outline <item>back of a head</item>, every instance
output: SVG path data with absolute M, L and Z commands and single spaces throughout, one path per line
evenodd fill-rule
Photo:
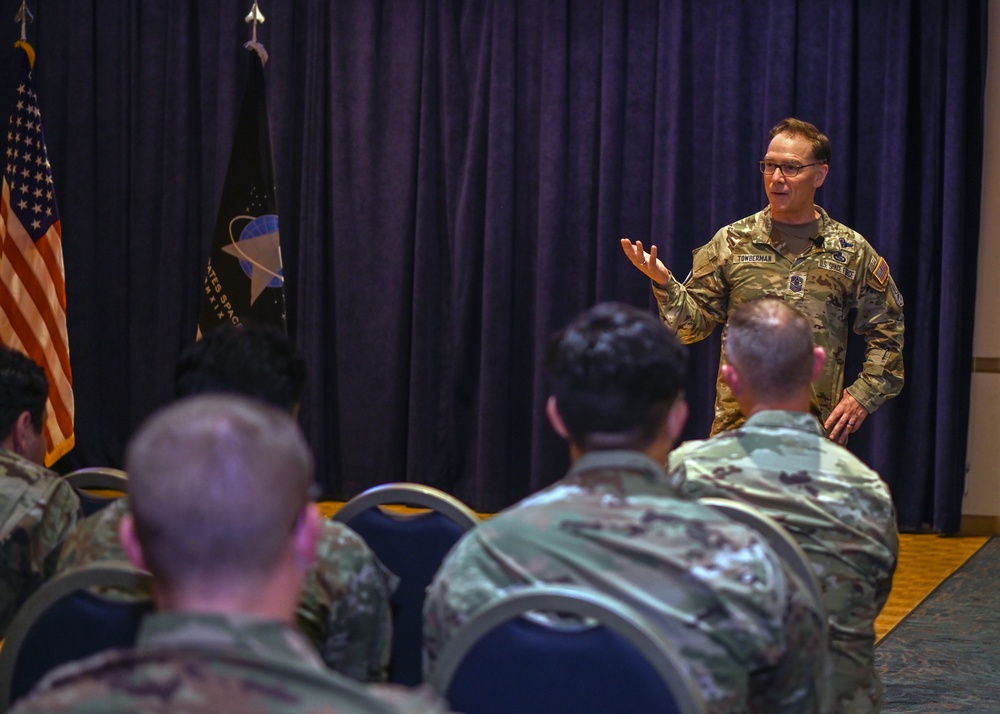
M 154 414 L 137 432 L 127 448 L 125 466 L 129 474 L 129 493 L 138 536 L 150 571 L 158 578 L 175 585 L 207 579 L 212 582 L 265 576 L 280 558 L 309 499 L 314 476 L 312 455 L 299 427 L 288 412 L 254 400 L 230 395 L 204 395 L 177 401 Z
M 602 303 L 585 312 L 552 339 L 549 345 L 546 366 L 553 380 L 553 391 L 561 417 L 573 442 L 584 448 L 643 448 L 654 439 L 674 402 L 682 392 L 686 369 L 686 355 L 680 341 L 657 318 L 645 311 L 621 303 Z
M 730 313 L 726 331 L 726 359 L 739 373 L 744 383 L 754 394 L 780 398 L 785 398 L 809 387 L 813 372 L 814 337 L 810 322 L 803 314 L 780 298 L 764 297 L 744 303 Z
M 0 440 L 9 436 L 19 415 L 27 411 L 31 418 L 32 424 L 37 432 L 41 433 L 46 402 L 48 395 L 48 383 L 44 370 L 23 353 L 0 345 Z
M 180 398 L 200 394 L 221 392 L 239 394 L 255 398 L 291 412 L 300 403 L 306 375 L 305 361 L 296 344 L 277 329 L 263 326 L 236 326 L 224 325 L 210 331 L 200 340 L 187 347 L 179 358 L 175 372 L 175 397 Z
M 818 162 L 829 164 L 832 157 L 832 147 L 829 139 L 826 135 L 819 131 L 817 127 L 810 123 L 793 117 L 789 117 L 782 120 L 771 129 L 769 135 L 771 139 L 780 134 L 785 134 L 802 137 L 809 141 L 812 146 L 813 158 Z

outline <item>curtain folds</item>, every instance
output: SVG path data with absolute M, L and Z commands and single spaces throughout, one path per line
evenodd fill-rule
M 832 216 L 864 234 L 888 261 L 906 302 L 906 387 L 852 438 L 852 448 L 882 473 L 893 490 L 902 526 L 957 530 L 964 477 L 978 234 L 987 0 L 833 0 L 824 4 L 800 0 L 473 0 L 303 0 L 260 3 L 267 20 L 258 33 L 271 55 L 266 68 L 291 333 L 307 355 L 311 372 L 301 418 L 315 451 L 325 497 L 347 497 L 377 482 L 412 479 L 444 488 L 480 510 L 498 510 L 563 475 L 568 455 L 542 414 L 547 386 L 541 364 L 549 335 L 597 301 L 617 300 L 654 309 L 649 284 L 621 255 L 620 236 L 657 244 L 668 266 L 681 275 L 717 228 L 757 210 L 766 203 L 757 167 L 771 125 L 791 114 L 814 122 L 832 138 L 835 159 L 818 200 Z M 35 2 L 36 79 L 63 222 L 71 353 L 77 393 L 77 446 L 65 465 L 119 464 L 130 430 L 171 395 L 173 362 L 195 333 L 198 301 L 245 75 L 246 0 L 161 2 Z M 705 436 L 710 423 L 719 345 L 717 336 L 691 348 L 689 437 Z M 12 98 L 12 47 L 0 49 L 0 106 Z M 0 17 L 13 17 L 21 0 L 0 0 Z M 864 345 L 852 345 L 851 381 Z

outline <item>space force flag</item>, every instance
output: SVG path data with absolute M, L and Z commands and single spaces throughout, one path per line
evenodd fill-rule
M 220 204 L 202 297 L 199 319 L 199 335 L 223 324 L 268 324 L 287 332 L 284 282 L 280 247 L 277 203 L 262 56 L 251 50 L 249 75 Z
M 74 447 L 74 404 L 66 316 L 66 298 L 61 226 L 32 73 L 34 50 L 27 42 L 15 43 L 24 52 L 19 52 L 20 67 L 7 128 L 0 208 L 0 340 L 6 346 L 23 352 L 44 369 L 49 383 L 49 392 L 43 428 L 47 446 L 45 462 L 48 467 Z

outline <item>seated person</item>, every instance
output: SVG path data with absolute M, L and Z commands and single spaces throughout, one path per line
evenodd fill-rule
M 204 711 L 235 712 L 434 712 L 442 709 L 430 691 L 416 692 L 381 684 L 365 685 L 328 670 L 314 649 L 293 625 L 299 594 L 315 556 L 321 518 L 309 495 L 313 484 L 313 459 L 303 435 L 290 414 L 265 403 L 233 395 L 207 395 L 181 400 L 153 415 L 131 439 L 126 455 L 131 511 L 120 520 L 120 539 L 131 563 L 152 573 L 155 612 L 143 618 L 135 647 L 109 650 L 52 670 L 12 712 Z
M 680 494 L 669 485 L 662 465 L 688 417 L 682 393 L 686 358 L 678 339 L 651 314 L 620 304 L 601 304 L 580 316 L 550 343 L 547 366 L 554 383 L 546 411 L 554 430 L 569 442 L 571 469 L 561 480 L 473 528 L 449 553 L 428 591 L 425 607 L 425 665 L 429 673 L 448 639 L 480 608 L 519 586 L 541 583 L 587 585 L 634 607 L 659 625 L 685 656 L 689 677 L 698 685 L 710 712 L 826 712 L 828 685 L 822 614 L 815 609 L 808 593 L 759 534 Z
M 61 544 L 80 516 L 80 502 L 73 488 L 57 474 L 43 467 L 46 444 L 43 428 L 49 387 L 44 370 L 21 352 L 0 345 L 0 487 L 0 599 L 0 639 L 4 636 L 16 612 L 32 593 L 53 573 Z
M 889 596 L 899 550 L 895 512 L 888 488 L 878 475 L 845 448 L 827 438 L 818 419 L 811 412 L 811 384 L 822 372 L 826 352 L 814 344 L 810 321 L 780 298 L 761 298 L 742 305 L 730 315 L 722 374 L 748 420 L 740 429 L 721 433 L 710 439 L 683 444 L 670 455 L 670 475 L 683 491 L 693 495 L 729 498 L 753 505 L 779 521 L 795 537 L 811 561 L 820 583 L 827 612 L 834 695 L 838 711 L 863 713 L 881 711 L 881 684 L 875 667 L 874 622 Z
M 391 617 L 388 598 L 397 585 L 397 578 L 389 572 L 354 531 L 342 524 L 324 519 L 320 529 L 317 559 L 306 580 L 299 607 L 299 625 L 318 648 L 328 667 L 360 681 L 386 681 L 391 644 Z M 306 373 L 304 360 L 296 345 L 275 329 L 224 326 L 207 333 L 204 338 L 188 347 L 179 359 L 175 375 L 175 396 L 182 397 L 203 393 L 233 393 L 254 397 L 295 414 L 298 410 Z M 125 558 L 118 537 L 118 524 L 129 509 L 128 499 L 120 499 L 99 512 L 83 520 L 67 540 L 58 565 L 59 572 L 94 561 Z

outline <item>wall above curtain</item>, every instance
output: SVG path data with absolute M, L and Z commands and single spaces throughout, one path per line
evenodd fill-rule
M 442 487 L 481 510 L 498 510 L 563 475 L 567 451 L 545 422 L 546 381 L 540 365 L 548 337 L 585 307 L 612 299 L 655 309 L 648 283 L 620 253 L 622 235 L 658 245 L 668 265 L 681 274 L 718 227 L 758 210 L 766 203 L 757 166 L 771 126 L 789 114 L 814 122 L 831 137 L 835 156 L 818 200 L 832 217 L 862 232 L 888 261 L 906 302 L 906 388 L 852 436 L 852 448 L 882 473 L 894 491 L 902 527 L 958 528 L 964 474 L 980 189 L 987 0 L 829 0 L 631 0 L 385 0 L 263 0 L 259 37 L 271 55 L 266 68 L 291 332 L 306 354 L 311 373 L 301 419 L 317 455 L 325 497 L 346 497 L 383 480 L 414 480 Z M 171 396 L 173 361 L 195 334 L 200 292 L 245 76 L 248 2 L 39 1 L 28 34 L 38 53 L 35 76 L 62 217 L 70 339 L 77 403 L 77 446 L 62 466 L 120 464 L 124 445 L 138 422 Z M 709 430 L 719 347 L 717 337 L 692 348 L 690 438 Z M 14 25 L 0 51 L 0 108 L 12 101 Z M 859 371 L 863 343 L 852 344 L 847 380 Z M 0 18 L 13 18 L 21 0 L 0 0 Z

